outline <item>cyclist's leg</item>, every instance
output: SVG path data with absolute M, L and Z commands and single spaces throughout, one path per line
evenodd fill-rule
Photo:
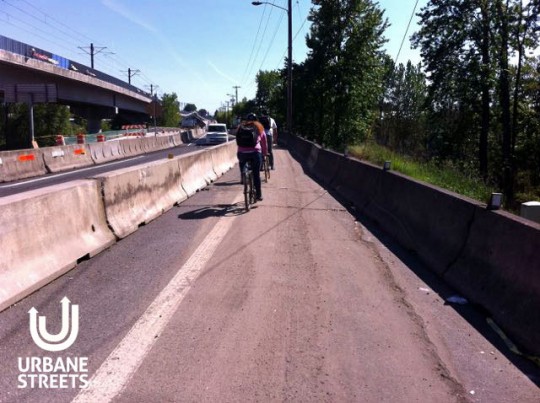
M 258 152 L 254 152 L 253 154 L 252 152 L 252 168 L 254 179 L 254 183 L 256 191 L 257 199 L 262 199 L 261 179 L 260 176 L 260 168 L 262 165 L 262 154 Z
M 268 135 L 267 138 L 267 146 L 268 150 L 269 162 L 270 169 L 274 169 L 274 165 L 273 146 L 273 137 L 272 135 Z
M 242 183 L 242 173 L 247 160 L 245 153 L 241 153 L 239 152 L 238 151 L 237 156 L 239 162 L 240 176 L 240 180 Z

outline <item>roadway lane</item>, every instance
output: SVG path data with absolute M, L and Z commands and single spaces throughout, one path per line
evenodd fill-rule
M 410 256 L 363 221 L 359 221 L 320 186 L 304 174 L 300 165 L 283 150 L 276 150 L 276 169 L 269 183 L 264 185 L 264 200 L 246 215 L 241 208 L 237 169 L 125 239 L 0 314 L 0 402 L 68 402 L 77 396 L 78 389 L 18 388 L 18 357 L 88 357 L 88 375 L 96 377 L 96 385 L 80 394 L 77 401 L 299 401 L 538 402 L 540 373 L 532 364 L 512 355 L 473 307 L 445 304 L 445 299 L 454 293 Z M 47 317 L 47 328 L 52 335 L 60 330 L 60 300 L 65 296 L 80 307 L 80 332 L 76 341 L 66 352 L 46 353 L 40 350 L 30 338 L 28 312 L 33 307 Z
M 62 183 L 79 179 L 83 179 L 107 172 L 119 169 L 147 163 L 167 158 L 170 153 L 176 156 L 196 151 L 204 148 L 192 144 L 183 144 L 173 148 L 157 151 L 103 164 L 88 167 L 74 170 L 57 173 L 15 181 L 4 183 L 0 183 L 0 197 L 6 196 Z

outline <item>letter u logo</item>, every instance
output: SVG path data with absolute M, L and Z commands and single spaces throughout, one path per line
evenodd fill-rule
M 70 310 L 70 301 L 66 296 L 61 300 L 62 308 L 62 326 L 59 334 L 50 334 L 46 328 L 46 316 L 37 316 L 38 312 L 33 306 L 29 313 L 30 319 L 29 324 L 31 337 L 38 347 L 44 350 L 52 352 L 62 351 L 70 347 L 75 341 L 78 335 L 79 327 L 79 305 L 71 305 L 71 327 L 69 318 Z

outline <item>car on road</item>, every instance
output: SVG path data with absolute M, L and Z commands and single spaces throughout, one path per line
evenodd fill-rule
M 229 136 L 226 124 L 214 123 L 216 124 L 209 124 L 208 126 L 207 133 L 205 137 L 207 145 L 211 145 L 224 143 L 229 141 Z

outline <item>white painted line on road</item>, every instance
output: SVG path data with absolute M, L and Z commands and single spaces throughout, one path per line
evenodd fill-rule
M 63 173 L 51 175 L 13 184 L 4 185 L 0 185 L 0 188 L 10 188 L 32 183 L 39 182 L 41 181 L 68 175 L 77 173 L 106 166 L 109 166 L 135 160 L 140 158 L 144 158 L 144 156 L 138 156 L 132 158 L 114 162 L 104 164 L 96 165 L 89 167 Z
M 168 323 L 203 268 L 212 256 L 220 243 L 229 230 L 235 218 L 230 217 L 220 219 L 209 234 L 175 276 L 151 304 L 123 339 L 110 354 L 90 380 L 90 386 L 86 389 L 82 389 L 72 402 L 108 402 L 121 393 L 137 370 Z M 240 198 L 233 202 L 238 203 Z

